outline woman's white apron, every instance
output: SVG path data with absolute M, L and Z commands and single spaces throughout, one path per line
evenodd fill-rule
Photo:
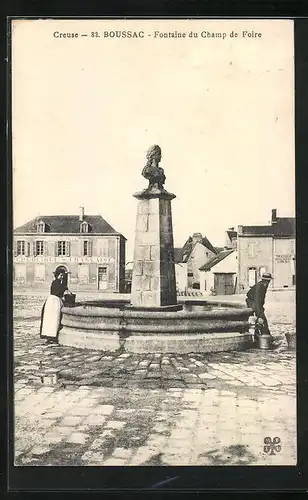
M 43 307 L 41 323 L 40 336 L 43 338 L 52 338 L 56 339 L 58 335 L 59 327 L 60 329 L 61 311 L 62 306 L 63 308 L 63 303 L 61 299 L 54 295 L 50 295 L 47 299 Z

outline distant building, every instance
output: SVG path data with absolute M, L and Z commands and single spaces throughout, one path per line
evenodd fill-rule
M 273 208 L 272 213 L 271 225 L 261 226 L 238 226 L 237 242 L 238 256 L 238 292 L 245 292 L 259 280 L 263 272 L 270 272 L 274 276 L 269 287 L 276 288 L 291 287 L 295 285 L 295 269 L 296 265 L 295 244 L 295 233 L 296 229 L 295 218 L 287 217 L 277 217 L 277 210 Z
M 217 255 L 217 252 L 207 238 L 200 233 L 194 233 L 193 236 L 188 238 L 188 239 L 182 248 L 175 248 L 175 265 L 177 288 L 180 291 L 200 288 L 200 272 L 199 270 L 201 266 Z
M 126 238 L 115 230 L 99 215 L 85 215 L 82 206 L 78 215 L 39 216 L 14 230 L 14 255 L 13 260 L 14 286 L 26 286 L 42 288 L 49 286 L 54 277 L 53 273 L 57 268 L 67 272 L 68 286 L 75 290 L 89 289 L 110 292 L 120 292 L 124 290 L 125 270 L 125 250 Z
M 217 255 L 200 268 L 200 290 L 203 295 L 230 295 L 236 293 L 238 264 L 237 259 L 237 251 L 234 249 L 224 249 Z
M 131 293 L 132 280 L 133 268 L 133 262 L 127 262 L 125 268 L 125 281 L 124 292 L 127 293 Z
M 236 249 L 237 247 L 237 231 L 234 230 L 234 227 L 230 227 L 232 228 L 227 229 L 226 233 L 226 237 L 225 248 L 232 248 Z

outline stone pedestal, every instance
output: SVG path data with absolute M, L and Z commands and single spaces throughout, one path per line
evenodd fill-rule
M 134 195 L 138 200 L 135 243 L 133 273 L 132 277 L 131 306 L 140 308 L 153 309 L 157 308 L 169 310 L 182 308 L 177 303 L 174 257 L 173 230 L 172 225 L 171 202 L 175 195 L 164 190 L 156 189 L 147 189 Z

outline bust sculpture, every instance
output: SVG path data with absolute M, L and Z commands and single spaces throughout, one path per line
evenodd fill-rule
M 148 150 L 146 156 L 147 162 L 145 166 L 142 171 L 142 176 L 149 180 L 149 184 L 148 189 L 155 189 L 164 190 L 163 186 L 165 182 L 166 177 L 165 177 L 163 168 L 159 167 L 159 163 L 161 160 L 162 155 L 160 146 L 156 145 L 152 145 Z

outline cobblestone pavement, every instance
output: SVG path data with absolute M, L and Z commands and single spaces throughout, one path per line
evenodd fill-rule
M 255 465 L 294 465 L 296 461 L 296 409 L 295 352 L 287 350 L 284 333 L 295 330 L 295 314 L 294 297 L 291 292 L 281 292 L 281 299 L 269 301 L 267 314 L 277 348 L 271 351 L 250 350 L 243 352 L 197 355 L 139 355 L 104 353 L 53 345 L 39 339 L 38 332 L 42 296 L 15 296 L 14 317 L 15 441 L 15 465 L 22 465 Z M 282 450 L 271 454 L 264 452 L 264 439 L 280 437 Z

